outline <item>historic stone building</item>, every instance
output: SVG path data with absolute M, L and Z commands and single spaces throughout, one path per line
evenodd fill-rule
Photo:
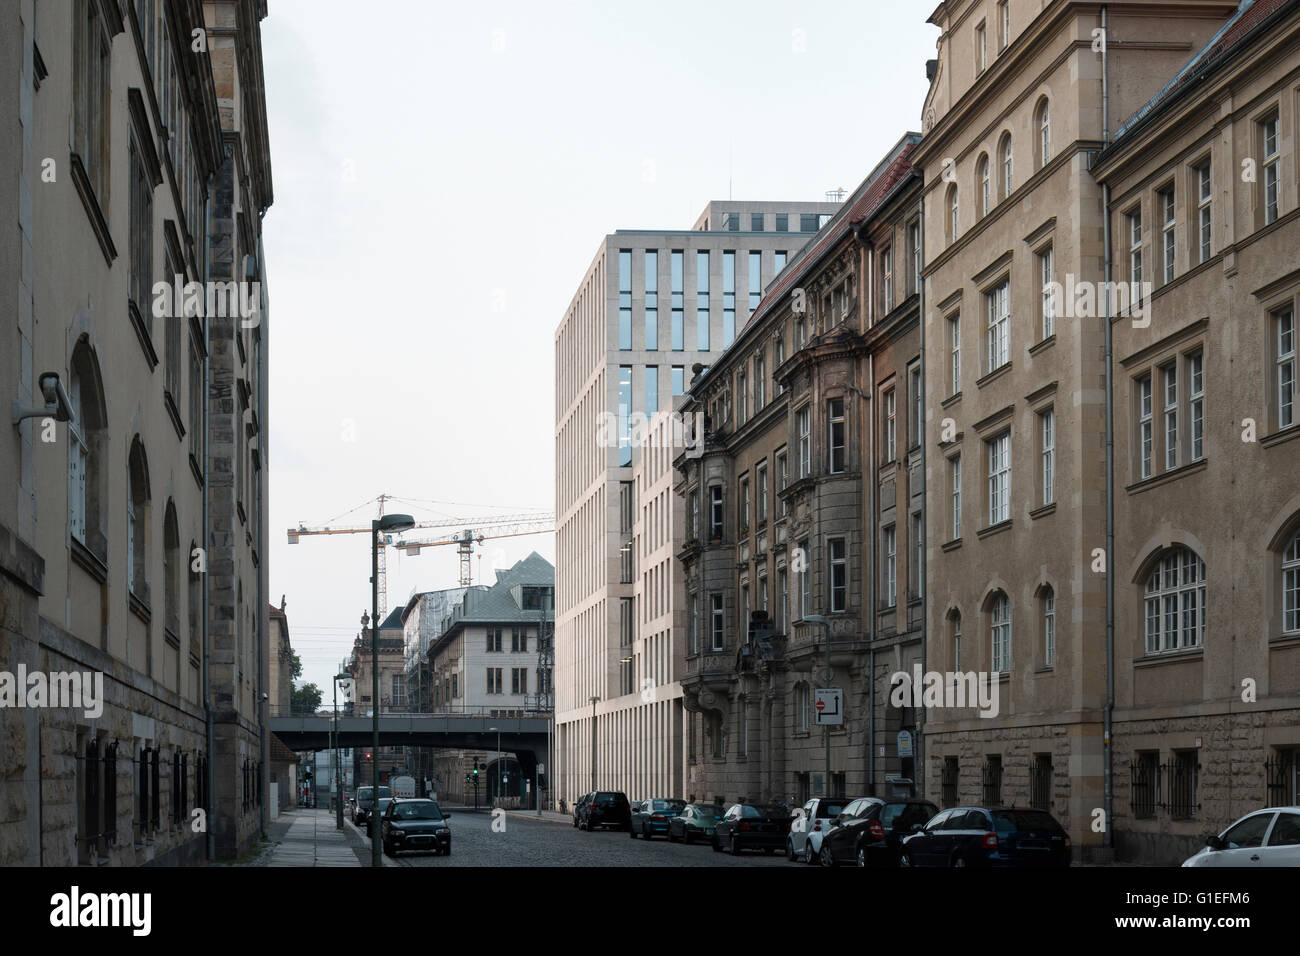
M 811 795 L 882 793 L 889 778 L 907 792 L 911 769 L 899 761 L 896 739 L 911 715 L 889 706 L 885 674 L 920 656 L 921 578 L 909 558 L 923 539 L 919 425 L 914 410 L 920 407 L 917 269 L 919 261 L 919 178 L 908 159 L 920 136 L 912 133 L 899 142 L 810 243 L 788 263 L 730 349 L 694 379 L 683 413 L 705 415 L 702 450 L 677 457 L 686 526 L 681 556 L 687 626 L 682 691 L 686 714 L 686 792 L 704 800 L 805 802 Z M 845 721 L 826 733 L 815 722 L 814 688 L 843 688 Z M 889 545 L 887 566 L 871 547 L 876 531 Z
M 41 865 L 172 863 L 238 855 L 262 830 L 267 752 L 258 700 L 267 681 L 264 540 L 265 483 L 253 475 L 265 461 L 265 350 L 248 344 L 236 372 L 221 360 L 223 333 L 242 320 L 213 318 L 200 288 L 203 309 L 177 309 L 154 285 L 206 281 L 245 253 L 252 257 L 238 276 L 263 280 L 259 222 L 271 199 L 259 38 L 265 3 L 182 0 L 82 0 L 53 4 L 23 0 L 0 11 L 0 120 L 11 149 L 0 172 L 0 291 L 14 325 L 0 356 L 0 385 L 19 418 L 0 443 L 1 660 L 6 668 L 49 675 L 77 673 L 103 682 L 102 709 L 58 702 L 0 709 L 0 863 Z M 259 293 L 261 328 L 244 336 L 265 336 L 265 297 Z M 197 35 L 208 48 L 190 56 Z
M 1285 362 L 1270 351 L 1286 301 L 1287 206 L 1295 175 L 1282 188 L 1281 222 L 1265 228 L 1258 189 L 1233 183 L 1244 159 L 1258 154 L 1271 82 L 1286 132 L 1295 97 L 1277 97 L 1287 65 L 1259 68 L 1231 92 L 1217 79 L 1190 82 L 1192 60 L 1220 56 L 1245 30 L 1293 4 L 1241 3 L 1241 18 L 1224 33 L 1239 4 L 1201 0 L 1155 4 L 956 0 L 939 4 L 930 20 L 942 30 L 916 160 L 925 172 L 925 360 L 929 495 L 927 670 L 986 676 L 998 697 L 993 712 L 947 705 L 924 709 L 925 792 L 943 805 L 1013 803 L 1050 809 L 1088 856 L 1105 841 L 1092 825 L 1107 808 L 1118 848 L 1151 860 L 1157 831 L 1166 835 L 1163 862 L 1190 851 L 1193 838 L 1278 795 L 1263 791 L 1265 760 L 1282 761 L 1295 722 L 1289 641 L 1280 637 L 1295 452 L 1265 399 Z M 1114 589 L 1115 708 L 1108 709 L 1107 366 L 1108 265 L 1115 280 L 1139 277 L 1156 283 L 1149 327 L 1132 322 L 1124 296 L 1114 322 L 1115 538 L 1108 565 Z M 1274 689 L 1252 706 L 1232 702 L 1243 676 Z M 1258 418 L 1261 442 L 1230 450 L 1247 416 Z M 1279 58 L 1278 37 L 1241 55 L 1232 62 Z M 1239 798 L 1206 790 L 1241 782 Z M 1235 485 L 1250 486 L 1249 501 L 1233 502 Z M 1111 749 L 1106 746 L 1107 716 L 1117 721 Z M 1105 179 L 1113 195 L 1107 233 Z M 1134 798 L 1146 822 L 1132 822 Z M 1246 581 L 1267 581 L 1239 596 Z
M 555 671 L 558 782 L 553 796 L 571 803 L 592 787 L 594 759 L 597 785 L 626 790 L 632 798 L 664 796 L 684 779 L 683 751 L 673 743 L 682 724 L 680 673 L 682 640 L 668 606 L 677 574 L 672 556 L 681 539 L 659 467 L 637 474 L 655 416 L 668 414 L 682 401 L 695 363 L 710 363 L 729 346 L 774 277 L 839 208 L 839 202 L 726 202 L 710 202 L 690 229 L 619 231 L 604 238 L 557 330 L 555 343 L 557 573 Z M 648 520 L 668 521 L 650 536 Z
M 1157 96 L 1123 121 L 1091 167 L 1109 202 L 1111 275 L 1117 282 L 1150 282 L 1150 297 L 1114 312 L 1115 596 L 1114 822 L 1119 856 L 1173 865 L 1197 850 L 1206 834 L 1259 807 L 1297 804 L 1297 754 L 1300 750 L 1300 407 L 1295 394 L 1297 324 L 1300 307 L 1300 203 L 1295 156 L 1300 65 L 1300 3 L 1259 1 L 1243 7 Z

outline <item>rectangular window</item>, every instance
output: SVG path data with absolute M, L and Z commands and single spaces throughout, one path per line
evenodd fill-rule
M 494 667 L 490 668 L 486 668 L 486 676 L 487 680 L 486 693 L 493 695 L 498 695 L 503 693 L 503 669 L 499 667 Z
M 632 451 L 630 439 L 630 418 L 632 410 L 632 366 L 619 366 L 618 403 L 619 449 L 619 460 L 620 466 L 630 466 L 632 461 Z
M 1172 470 L 1178 466 L 1179 457 L 1178 452 L 1178 400 L 1177 365 L 1172 363 L 1163 370 L 1164 407 L 1165 470 Z
M 882 318 L 889 313 L 893 305 L 893 264 L 892 249 L 886 248 L 880 252 L 880 290 L 879 313 Z
M 685 394 L 684 370 L 684 366 L 671 366 L 671 383 L 672 395 L 674 398 Z
M 798 449 L 798 478 L 802 479 L 809 476 L 811 472 L 811 423 L 809 406 L 805 406 L 796 413 L 796 425 Z
M 1142 216 L 1140 207 L 1136 207 L 1127 217 L 1127 228 L 1129 239 L 1129 261 L 1130 281 L 1135 284 L 1140 284 L 1143 280 Z
M 1055 298 L 1052 292 L 1053 272 L 1053 247 L 1049 245 L 1037 257 L 1041 290 L 1041 314 L 1042 338 L 1046 339 L 1054 335 L 1055 327 Z
M 735 262 L 736 256 L 734 251 L 723 251 L 723 349 L 729 347 L 734 339 L 735 331 L 736 291 L 736 279 Z
M 647 417 L 653 416 L 659 409 L 658 386 L 658 367 L 652 365 L 646 367 L 644 371 L 645 387 L 645 406 L 644 411 Z
M 188 373 L 190 454 L 199 462 L 202 453 L 203 391 L 203 366 L 197 341 L 191 332 L 189 339 L 189 364 Z
M 1152 473 L 1153 441 L 1153 409 L 1152 380 L 1149 374 L 1139 379 L 1139 428 L 1140 450 L 1140 477 L 1144 479 L 1149 478 Z
M 94 2 L 82 2 L 78 4 L 74 30 L 74 61 L 76 65 L 74 76 L 74 151 L 80 160 L 101 209 L 107 217 L 109 207 L 109 185 L 110 126 L 108 114 L 110 93 L 111 60 L 110 39 L 100 15 L 99 5 Z
M 711 596 L 711 650 L 715 652 L 722 651 L 724 644 L 724 628 L 725 622 L 723 604 L 723 594 L 714 592 Z
M 751 231 L 756 232 L 760 232 L 764 231 L 764 213 L 753 213 L 751 216 Z
M 848 570 L 847 565 L 847 551 L 845 538 L 838 538 L 828 541 L 828 554 L 830 571 L 829 584 L 829 608 L 832 613 L 847 611 Z
M 689 639 L 688 653 L 696 655 L 699 651 L 699 595 L 694 593 L 690 595 Z
M 1290 308 L 1276 315 L 1278 404 L 1278 428 L 1287 428 L 1295 423 L 1296 340 L 1294 314 Z
M 817 231 L 820 226 L 818 214 L 805 214 L 800 215 L 800 231 L 806 233 L 812 233 Z
M 1264 221 L 1266 225 L 1275 222 L 1279 215 L 1279 154 L 1278 117 L 1274 115 L 1260 123 L 1263 149 L 1263 174 L 1262 181 L 1263 189 Z
M 656 250 L 646 250 L 644 262 L 645 302 L 644 308 L 645 344 L 646 350 L 658 350 L 658 318 L 657 281 L 658 255 Z
M 767 380 L 765 362 L 762 351 L 755 356 L 754 367 L 755 412 L 761 411 L 766 406 L 766 384 Z
M 1211 257 L 1212 215 L 1212 188 L 1210 163 L 1208 161 L 1195 170 L 1198 183 L 1198 245 L 1199 255 L 1198 262 L 1205 262 Z
M 1175 194 L 1173 188 L 1169 188 L 1157 193 L 1157 207 L 1162 214 L 1163 282 L 1167 283 L 1173 280 L 1175 273 L 1176 236 L 1176 221 Z
M 1188 357 L 1189 386 L 1189 415 L 1190 419 L 1191 461 L 1198 461 L 1203 458 L 1204 418 L 1204 396 L 1203 353 L 1198 352 Z
M 528 692 L 527 668 L 512 668 L 511 694 L 526 695 Z
M 750 526 L 751 511 L 750 486 L 748 478 L 741 478 L 739 485 L 739 496 L 740 508 L 739 523 L 742 535 L 747 534 Z
M 779 250 L 774 253 L 774 266 L 775 274 L 779 274 L 785 267 L 788 259 L 788 252 L 785 250 Z
M 923 265 L 923 248 L 921 238 L 920 224 L 918 220 L 912 220 L 908 226 L 908 248 L 910 265 L 907 291 L 909 295 L 915 294 L 920 291 L 921 277 Z
M 710 497 L 711 510 L 710 517 L 710 533 L 712 538 L 720 538 L 723 534 L 723 493 L 721 485 L 715 485 L 710 488 Z
M 911 556 L 911 565 L 909 569 L 910 589 L 911 596 L 918 598 L 923 597 L 924 585 L 922 571 L 923 563 L 924 541 L 922 531 L 922 517 L 919 511 L 911 516 L 910 528 L 912 549 Z
M 960 315 L 948 319 L 950 358 L 951 394 L 955 395 L 962 390 L 961 377 L 961 338 Z
M 700 249 L 697 253 L 697 300 L 696 309 L 697 351 L 709 352 L 710 332 L 709 271 L 709 251 Z
M 1055 439 L 1054 409 L 1050 408 L 1039 415 L 1040 425 L 1042 471 L 1041 475 L 1042 487 L 1042 505 L 1046 506 L 1054 502 L 1054 461 Z
M 985 23 L 981 22 L 975 29 L 975 59 L 977 75 L 983 72 L 987 66 L 987 36 Z
M 1010 518 L 1009 502 L 1010 472 L 1010 433 L 1006 432 L 988 441 L 987 446 L 989 466 L 988 476 L 989 496 L 989 524 L 995 525 Z
M 787 626 L 788 598 L 788 577 L 786 569 L 782 567 L 777 572 L 779 598 L 777 624 L 778 629 L 781 633 L 785 633 Z
M 787 504 L 784 498 L 780 497 L 780 493 L 787 487 L 788 481 L 788 460 L 786 452 L 783 452 L 777 456 L 777 481 L 778 503 L 778 516 L 784 518 L 787 513 Z
M 619 276 L 619 350 L 632 350 L 631 259 L 631 250 L 620 250 L 618 262 Z
M 775 216 L 775 231 L 780 232 L 789 232 L 788 214 L 782 213 L 777 213 Z
M 752 315 L 758 307 L 761 297 L 761 252 L 755 251 L 750 251 L 748 261 L 749 314 Z
M 958 540 L 961 536 L 961 497 L 962 493 L 961 484 L 962 479 L 961 468 L 961 456 L 957 455 L 950 459 L 950 484 L 951 506 L 950 512 L 951 516 L 951 540 Z
M 766 463 L 761 463 L 756 470 L 757 520 L 759 524 L 766 522 L 768 515 L 768 473 Z
M 896 428 L 896 391 L 892 388 L 885 392 L 885 419 L 883 461 L 887 463 L 894 461 L 896 457 L 896 439 L 897 435 Z
M 894 608 L 897 603 L 897 551 L 896 528 L 891 524 L 883 529 L 885 562 L 884 563 L 884 596 L 886 608 Z
M 683 251 L 674 249 L 670 254 L 671 286 L 671 348 L 675 351 L 684 351 L 684 306 Z
M 910 409 L 908 424 L 909 442 L 909 450 L 919 447 L 921 439 L 922 409 L 921 372 L 920 364 L 911 367 L 908 373 Z
M 986 295 L 988 314 L 988 327 L 987 372 L 995 371 L 1009 362 L 1009 328 L 1010 324 L 1009 305 L 1009 282 L 1004 282 Z
M 1043 602 L 1044 610 L 1044 663 L 1046 667 L 1054 667 L 1055 637 L 1055 602 L 1054 593 L 1049 591 L 1044 598 Z
M 1005 50 L 1009 43 L 1010 25 L 1010 19 L 1009 4 L 1008 0 L 1001 0 L 998 5 L 999 23 L 999 50 Z
M 743 423 L 748 417 L 747 398 L 748 394 L 747 379 L 746 373 L 742 371 L 737 375 L 736 384 L 737 425 Z
M 800 619 L 812 613 L 811 604 L 811 569 L 808 565 L 798 572 L 800 578 Z M 797 544 L 801 554 L 809 556 L 808 539 L 803 539 Z M 810 563 L 806 556 L 805 565 Z
M 841 397 L 828 401 L 828 469 L 830 473 L 835 474 L 843 473 L 846 468 L 846 427 L 844 401 Z

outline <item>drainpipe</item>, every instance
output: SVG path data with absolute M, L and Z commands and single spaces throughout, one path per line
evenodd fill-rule
M 876 579 L 876 543 L 877 539 L 876 516 L 876 488 L 874 442 L 863 442 L 864 460 L 862 471 L 868 484 L 868 519 L 865 524 L 869 531 L 869 540 L 863 549 L 867 554 L 869 579 L 867 616 L 869 669 L 868 674 L 868 736 L 866 752 L 867 784 L 869 795 L 875 795 L 876 775 L 875 757 L 876 743 L 875 717 L 876 713 L 875 662 L 876 616 L 875 610 L 877 598 Z M 874 302 L 874 247 L 863 236 L 865 223 L 854 226 L 854 235 L 864 248 L 866 256 L 865 281 L 862 286 L 866 290 L 863 308 L 864 318 Z M 874 351 L 867 351 L 867 388 L 864 398 L 868 413 L 872 416 L 870 430 L 864 429 L 864 433 L 874 436 L 875 424 L 872 400 L 874 393 Z
M 207 759 L 205 768 L 207 796 L 206 849 L 208 861 L 215 861 L 214 811 L 215 807 L 215 738 L 211 683 L 210 608 L 209 576 L 210 564 L 210 470 L 209 450 L 210 380 L 210 331 L 208 317 L 203 315 L 204 352 L 202 400 L 202 458 L 203 492 L 202 496 L 204 572 L 202 578 L 203 689 L 205 710 Z M 216 176 L 215 172 L 209 175 L 205 215 L 203 273 L 205 290 L 210 282 L 210 263 L 212 191 Z
M 919 400 L 921 407 L 921 421 L 917 423 L 917 432 L 920 437 L 920 466 L 923 493 L 920 526 L 921 543 L 918 582 L 922 597 L 921 642 L 921 674 L 927 673 L 928 613 L 929 589 L 926 585 L 928 504 L 927 485 L 927 442 L 925 437 L 926 391 L 925 331 L 926 327 L 925 299 L 923 282 L 918 269 L 917 282 L 919 341 Z M 925 707 L 917 708 L 918 724 L 914 749 L 916 755 L 914 761 L 915 772 L 914 791 L 919 798 L 925 796 L 925 734 Z M 924 236 L 924 193 L 918 199 L 917 215 L 919 236 Z M 924 263 L 924 244 L 922 240 L 922 267 Z
M 1113 848 L 1113 758 L 1112 725 L 1115 696 L 1114 643 L 1115 607 L 1114 566 L 1114 417 L 1113 336 L 1110 299 L 1107 294 L 1104 308 L 1105 420 L 1106 558 L 1106 681 L 1107 693 L 1103 727 L 1105 828 L 1103 842 L 1105 848 Z M 1103 185 L 1103 236 L 1106 289 L 1111 289 L 1113 266 L 1111 226 L 1111 195 L 1109 182 Z M 1104 5 L 1101 10 L 1104 43 L 1102 56 L 1103 114 L 1103 142 L 1110 144 L 1108 103 L 1108 8 Z

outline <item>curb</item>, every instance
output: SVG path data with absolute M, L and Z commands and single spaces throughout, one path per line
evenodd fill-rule
M 538 822 L 544 822 L 568 825 L 572 825 L 572 819 L 557 819 L 553 817 L 539 816 L 533 811 L 505 810 L 507 816 Z

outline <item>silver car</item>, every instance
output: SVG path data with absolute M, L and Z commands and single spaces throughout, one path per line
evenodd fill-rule
M 1300 807 L 1291 806 L 1259 810 L 1246 815 L 1219 834 L 1209 838 L 1205 847 L 1184 862 L 1183 867 L 1300 867 Z

